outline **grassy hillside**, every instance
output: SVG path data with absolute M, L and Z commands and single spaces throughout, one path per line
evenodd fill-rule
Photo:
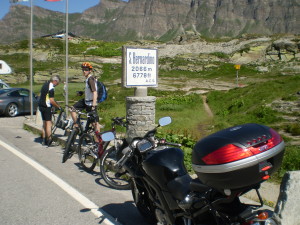
M 186 153 L 186 164 L 190 170 L 190 160 L 192 148 L 196 141 L 205 136 L 218 130 L 239 124 L 248 123 L 260 123 L 274 128 L 282 133 L 286 142 L 287 148 L 286 154 L 282 169 L 277 175 L 280 178 L 286 170 L 300 170 L 300 146 L 296 144 L 294 138 L 300 137 L 299 111 L 291 113 L 275 110 L 273 104 L 275 100 L 298 102 L 300 97 L 297 93 L 300 89 L 299 85 L 300 81 L 299 73 L 282 73 L 282 67 L 288 62 L 264 62 L 260 64 L 244 64 L 239 72 L 238 86 L 236 82 L 236 71 L 229 60 L 231 56 L 218 52 L 195 56 L 179 56 L 171 58 L 161 58 L 159 62 L 160 66 L 159 73 L 159 88 L 149 88 L 148 94 L 157 97 L 156 106 L 156 119 L 166 115 L 171 116 L 173 120 L 172 124 L 160 130 L 160 135 L 166 137 L 171 141 L 181 143 Z M 99 112 L 106 127 L 110 127 L 110 118 L 117 116 L 126 116 L 125 97 L 133 95 L 134 90 L 123 88 L 120 83 L 122 64 L 102 63 L 95 61 L 95 65 L 99 67 L 101 78 L 108 87 L 108 100 L 100 104 Z M 74 58 L 79 56 L 81 60 L 86 56 L 105 57 L 120 57 L 122 53 L 122 45 L 131 43 L 116 42 L 81 41 L 70 43 L 70 55 Z M 52 61 L 34 60 L 35 73 L 43 71 L 49 72 L 49 77 L 52 70 L 56 71 L 60 68 L 64 68 L 64 44 L 59 40 L 51 40 L 39 39 L 34 41 L 36 50 L 47 51 L 51 48 L 51 54 L 55 56 Z M 14 76 L 23 73 L 29 75 L 29 58 L 26 54 L 28 43 L 21 42 L 8 46 L 1 46 L 5 51 L 0 52 L 0 58 L 9 63 L 14 69 Z M 69 99 L 71 103 L 79 99 L 75 92 L 84 88 L 83 83 L 69 83 Z M 213 113 L 213 119 L 208 115 L 204 108 L 202 95 L 207 95 L 207 102 Z M 62 85 L 56 87 L 56 99 L 64 102 Z M 263 72 L 258 71 L 257 66 L 269 66 L 270 70 Z M 219 90 L 215 86 L 218 82 L 227 85 L 226 89 Z M 39 93 L 42 84 L 34 83 L 34 92 Z M 73 60 L 68 64 L 77 68 L 78 62 Z M 286 120 L 286 116 L 299 118 L 291 122 Z M 15 85 L 29 88 L 29 82 Z M 293 59 L 291 63 L 299 63 L 299 59 Z M 202 86 L 206 81 L 210 85 Z M 81 74 L 79 67 L 77 72 Z

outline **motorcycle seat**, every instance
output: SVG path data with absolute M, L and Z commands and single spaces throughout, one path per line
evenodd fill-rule
M 190 183 L 190 185 L 189 183 L 190 189 L 191 191 L 200 192 L 205 192 L 211 189 L 212 188 L 204 184 L 198 179 L 193 179 Z

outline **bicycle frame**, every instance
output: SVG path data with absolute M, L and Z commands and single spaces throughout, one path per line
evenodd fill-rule
M 51 112 L 52 116 L 51 114 L 52 121 L 51 134 L 52 136 L 55 132 L 57 128 L 57 124 L 59 121 L 62 115 L 63 111 L 61 110 L 57 117 L 55 117 L 55 108 L 53 108 L 52 110 L 51 108 Z
M 108 132 L 112 132 L 116 136 L 116 124 L 117 124 L 124 127 L 127 125 L 126 122 L 122 122 L 122 120 L 125 118 L 121 118 L 115 117 L 117 118 L 113 118 L 112 127 L 110 130 L 99 133 L 97 134 L 96 132 L 96 136 L 99 142 L 98 149 L 98 158 L 100 159 L 104 152 L 104 149 L 107 149 L 107 147 L 110 143 L 110 141 L 108 142 L 104 142 L 102 139 L 101 134 Z M 120 139 L 116 137 L 114 140 L 114 145 L 117 150 L 118 145 L 117 147 L 118 140 L 120 140 Z
M 83 133 L 87 133 L 91 130 L 92 130 L 90 126 L 92 123 L 90 119 L 90 117 L 88 113 L 84 113 L 80 111 L 75 109 L 75 111 L 74 108 L 67 105 L 65 106 L 69 108 L 69 109 L 73 109 L 77 114 L 78 115 L 77 118 L 76 123 L 73 123 L 72 129 L 74 129 L 75 124 L 78 124 L 79 131 L 79 135 L 81 135 Z M 82 120 L 81 116 L 85 116 L 87 117 L 87 121 L 85 126 L 83 127 L 82 123 L 81 119 Z

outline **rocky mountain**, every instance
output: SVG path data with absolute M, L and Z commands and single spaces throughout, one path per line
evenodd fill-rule
M 177 36 L 189 31 L 208 37 L 235 37 L 245 34 L 267 34 L 265 35 L 284 33 L 299 34 L 300 28 L 300 4 L 298 0 L 187 0 L 132 0 L 125 2 L 118 0 L 101 0 L 100 4 L 88 9 L 81 14 L 70 14 L 69 18 L 69 28 L 71 32 L 77 35 L 91 38 L 107 40 L 122 40 L 155 39 L 166 41 L 170 40 Z M 9 43 L 18 40 L 27 39 L 29 35 L 30 8 L 20 5 L 12 5 L 9 12 L 0 22 L 0 28 L 2 32 L 0 39 L 1 43 Z M 64 14 L 47 10 L 39 7 L 34 7 L 34 38 L 47 34 L 56 32 L 64 29 L 65 18 Z

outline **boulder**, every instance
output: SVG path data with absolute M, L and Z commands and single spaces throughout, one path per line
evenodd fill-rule
M 300 171 L 290 171 L 285 174 L 282 180 L 282 182 L 280 188 L 280 192 L 276 206 L 274 212 L 273 218 L 278 224 L 287 225 L 295 225 L 299 224 L 300 218 L 300 196 L 298 192 L 300 188 Z

